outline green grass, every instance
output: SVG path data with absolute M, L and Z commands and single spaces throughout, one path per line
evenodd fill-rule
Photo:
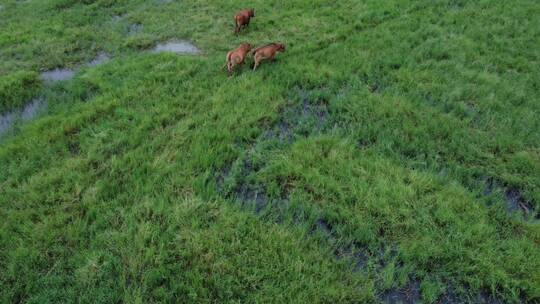
M 540 225 L 537 218 L 540 207 L 540 48 L 540 3 L 524 0 L 514 2 L 449 0 L 389 1 L 253 1 L 257 16 L 240 36 L 234 36 L 232 14 L 247 4 L 240 1 L 148 1 L 0 0 L 0 113 L 16 109 L 35 96 L 45 96 L 49 111 L 31 122 L 19 123 L 0 143 L 0 302 L 82 302 L 230 302 L 323 303 L 379 302 L 388 290 L 406 289 L 410 282 L 419 282 L 422 302 L 435 304 L 451 294 L 463 302 L 480 302 L 479 293 L 511 303 L 540 301 Z M 221 68 L 227 51 L 245 41 L 257 45 L 282 40 L 288 48 L 274 63 L 264 62 L 254 74 L 247 66 L 230 79 Z M 157 43 L 173 38 L 192 40 L 202 51 L 201 55 L 154 54 L 147 50 Z M 47 87 L 39 78 L 39 72 L 58 67 L 78 68 L 76 78 Z M 528 216 L 507 211 L 505 191 L 519 191 L 532 209 Z M 114 59 L 98 67 L 85 67 L 85 63 L 104 51 Z M 264 197 L 262 209 L 251 201 L 253 192 Z M 128 31 L 134 23 L 143 25 L 138 33 Z M 495 185 L 493 191 L 485 191 L 491 180 Z

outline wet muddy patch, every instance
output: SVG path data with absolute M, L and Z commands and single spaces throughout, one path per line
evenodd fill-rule
M 278 187 L 282 192 L 269 194 L 265 186 L 258 183 L 256 178 L 267 164 L 268 154 L 280 149 L 293 143 L 297 138 L 306 137 L 324 132 L 327 128 L 329 114 L 325 103 L 315 99 L 314 100 L 307 90 L 297 89 L 293 95 L 289 97 L 289 102 L 280 110 L 278 119 L 264 131 L 252 142 L 247 145 L 244 154 L 229 164 L 223 171 L 219 172 L 215 178 L 218 193 L 224 197 L 230 199 L 259 213 L 275 213 L 276 218 L 281 219 L 288 212 L 287 208 L 290 204 L 289 193 L 286 183 Z
M 297 89 L 297 98 L 291 98 L 289 103 L 280 110 L 279 118 L 276 124 L 263 133 L 262 140 L 278 140 L 279 142 L 289 144 L 298 138 L 321 134 L 330 128 L 329 121 L 329 112 L 327 108 L 326 101 L 310 95 L 310 91 L 303 89 Z
M 180 54 L 199 54 L 200 50 L 194 45 L 190 42 L 185 40 L 173 40 L 158 44 L 152 50 L 154 53 L 169 52 Z
M 492 178 L 488 178 L 485 183 L 484 195 L 487 196 L 495 195 L 497 194 L 502 195 L 505 203 L 506 211 L 511 214 L 516 213 L 520 213 L 526 218 L 533 218 L 540 219 L 540 213 L 534 209 L 534 205 L 533 202 L 526 200 L 521 191 L 514 187 L 508 187 Z
M 436 303 L 455 304 L 459 304 L 465 302 L 464 297 L 459 295 L 453 287 L 449 286 L 444 293 L 439 296 Z
M 514 188 L 509 188 L 504 191 L 506 202 L 507 208 L 509 212 L 515 212 L 519 211 L 523 212 L 526 216 L 533 214 L 534 211 L 531 203 L 525 200 L 525 199 L 519 190 Z
M 469 287 L 463 285 L 463 289 L 458 292 L 454 285 L 449 284 L 445 292 L 437 299 L 436 303 L 455 304 L 468 303 L 491 304 L 501 304 L 506 302 L 497 298 L 488 292 L 484 290 L 477 292 L 472 292 Z
M 249 178 L 261 168 L 253 163 L 253 151 L 249 151 L 245 156 L 239 158 L 232 163 L 228 169 L 227 169 L 219 175 L 216 182 L 217 190 L 222 196 L 232 200 L 237 203 L 253 211 L 258 214 L 262 212 L 269 204 L 269 198 L 266 191 L 262 185 L 259 185 L 254 181 Z
M 476 304 L 477 303 L 490 304 L 501 304 L 505 303 L 503 301 L 498 299 L 489 293 L 485 291 L 480 291 L 477 295 L 475 299 Z
M 366 247 L 359 244 L 353 243 L 345 246 L 340 243 L 340 237 L 338 232 L 336 231 L 331 223 L 323 218 L 318 218 L 313 225 L 310 234 L 318 234 L 322 235 L 333 249 L 334 257 L 339 260 L 344 260 L 351 266 L 351 270 L 355 272 L 363 271 L 369 259 L 368 250 Z
M 259 189 L 255 189 L 247 185 L 242 185 L 235 190 L 235 199 L 240 202 L 245 206 L 253 210 L 257 213 L 262 212 L 265 207 L 266 207 L 268 203 L 268 199 L 266 194 L 263 190 Z
M 332 225 L 328 223 L 325 219 L 321 218 L 320 218 L 316 220 L 314 229 L 312 230 L 321 232 L 328 237 L 330 237 L 334 235 L 332 227 Z
M 404 287 L 398 288 L 392 288 L 385 291 L 380 295 L 380 299 L 383 303 L 394 304 L 412 304 L 421 303 L 421 294 L 420 281 L 416 280 L 410 280 Z

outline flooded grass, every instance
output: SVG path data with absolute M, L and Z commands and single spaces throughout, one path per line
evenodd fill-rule
M 12 128 L 15 121 L 16 117 L 15 113 L 9 112 L 10 113 L 0 114 L 0 136 L 6 133 Z
M 3 1 L 0 66 L 0 127 L 10 128 L 0 148 L 0 294 L 4 302 L 114 302 L 168 303 L 180 300 L 192 303 L 368 303 L 400 301 L 479 303 L 495 298 L 503 303 L 535 303 L 540 293 L 539 223 L 522 214 L 539 210 L 538 124 L 538 49 L 533 38 L 539 35 L 538 1 L 519 0 L 515 3 L 446 0 L 436 1 L 294 1 L 254 1 L 256 15 L 247 31 L 233 35 L 233 14 L 249 4 L 239 1 L 173 1 L 161 6 L 159 1 L 117 1 L 33 0 L 17 6 L 14 1 Z M 230 77 L 221 69 L 226 53 L 244 41 L 259 45 L 271 41 L 283 41 L 288 50 L 256 71 L 248 71 L 252 58 L 248 58 L 243 72 Z M 73 69 L 72 80 L 45 82 L 38 72 L 56 67 Z M 491 195 L 483 195 L 479 177 L 490 175 L 502 185 Z M 39 103 L 30 102 L 34 96 L 46 96 L 46 105 L 41 113 Z M 107 65 L 93 68 L 113 56 Z M 456 295 L 448 292 L 447 286 L 454 286 Z
M 127 28 L 127 34 L 133 36 L 131 35 L 135 35 L 139 33 L 143 30 L 144 26 L 142 24 L 138 23 L 132 23 L 134 24 L 130 24 Z
M 36 97 L 38 98 L 35 98 L 29 103 L 25 105 L 20 114 L 20 116 L 23 121 L 27 121 L 33 119 L 39 114 L 43 112 L 47 107 L 47 103 L 45 99 L 41 97 Z
M 38 97 L 33 99 L 23 107 L 0 115 L 0 136 L 4 135 L 11 131 L 18 122 L 22 122 L 29 121 L 35 118 L 40 114 L 44 113 L 47 108 L 47 103 L 45 99 L 41 97 Z
M 107 62 L 112 59 L 111 58 L 109 54 L 102 52 L 101 52 L 92 60 L 87 64 L 87 65 L 91 67 L 96 66 Z

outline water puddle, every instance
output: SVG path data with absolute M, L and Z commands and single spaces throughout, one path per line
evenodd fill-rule
M 77 71 L 77 69 L 60 68 L 56 68 L 56 69 L 45 71 L 41 73 L 41 78 L 45 84 L 51 84 L 55 82 L 68 80 L 72 79 Z M 104 52 L 100 52 L 96 57 L 86 64 L 87 66 L 91 67 L 99 65 L 105 63 L 111 59 L 110 55 Z
M 109 54 L 103 52 L 101 53 L 100 53 L 92 60 L 86 65 L 92 67 L 93 67 L 104 63 L 110 60 L 111 58 Z
M 22 108 L 20 109 L 5 113 L 0 115 L 0 135 L 3 135 L 10 131 L 17 122 L 22 121 L 28 121 L 34 118 L 38 115 L 46 110 L 47 106 L 46 100 L 42 97 L 38 97 L 33 99 Z
M 181 54 L 198 54 L 200 51 L 196 46 L 189 42 L 184 40 L 173 40 L 165 43 L 157 44 L 156 46 L 153 50 L 153 52 L 157 53 L 162 52 L 171 52 Z
M 112 18 L 111 18 L 113 22 L 118 22 L 126 17 L 126 14 L 121 14 L 117 15 L 112 16 Z
M 42 97 L 37 97 L 39 98 L 34 98 L 30 103 L 26 104 L 21 113 L 20 116 L 23 121 L 27 121 L 32 119 L 34 118 L 47 107 L 47 105 L 46 100 Z
M 2 115 L 0 115 L 0 135 L 1 135 L 5 134 L 8 130 L 10 130 L 13 125 L 16 118 L 16 115 L 13 113 L 9 112 Z
M 68 80 L 74 77 L 75 73 L 75 71 L 71 69 L 63 68 L 57 68 L 52 70 L 46 71 L 41 73 L 41 77 L 43 81 L 47 84 L 53 83 L 54 82 Z
M 130 24 L 127 29 L 128 35 L 135 35 L 143 30 L 143 25 L 139 23 L 133 23 L 135 24 Z

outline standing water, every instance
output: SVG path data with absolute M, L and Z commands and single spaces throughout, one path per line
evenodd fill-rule
M 12 129 L 15 124 L 19 121 L 26 121 L 30 120 L 34 118 L 39 114 L 46 110 L 47 104 L 46 100 L 42 97 L 38 97 L 33 99 L 21 109 L 16 110 L 2 114 L 0 114 L 0 136 L 5 134 Z
M 42 72 L 41 76 L 42 80 L 46 83 L 50 83 L 58 81 L 68 80 L 74 77 L 75 73 L 74 70 L 69 69 L 65 68 L 58 68 L 56 69 L 51 70 L 43 72 Z
M 23 121 L 31 120 L 32 119 L 43 110 L 46 108 L 47 104 L 44 98 L 42 97 L 37 97 L 39 98 L 34 98 L 32 101 L 25 105 L 25 106 L 22 110 L 20 116 Z
M 0 115 L 0 135 L 2 135 L 8 131 L 12 126 L 15 120 L 16 116 L 14 113 L 9 112 L 2 115 Z
M 109 55 L 109 54 L 102 52 L 103 53 L 99 53 L 94 59 L 90 61 L 87 65 L 93 67 L 91 66 L 96 66 L 106 62 L 110 60 L 111 58 Z
M 198 54 L 200 51 L 196 46 L 191 43 L 187 41 L 181 40 L 173 40 L 168 42 L 159 44 L 153 49 L 153 52 L 157 53 L 162 52 L 170 52 L 184 54 Z

